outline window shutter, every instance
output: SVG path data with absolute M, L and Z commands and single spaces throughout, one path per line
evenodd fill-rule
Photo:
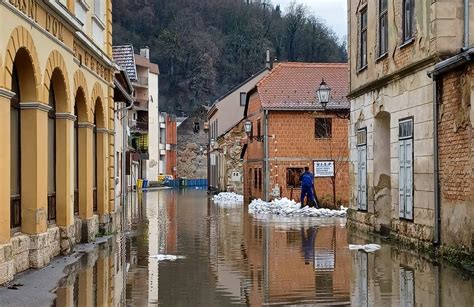
M 401 218 L 405 218 L 405 181 L 406 183 L 405 176 L 405 172 L 406 174 L 405 167 L 405 143 L 402 139 L 400 142 L 399 149 L 399 217 Z
M 413 153 L 413 140 L 408 138 L 405 142 L 405 178 L 406 176 L 405 185 L 406 183 L 405 190 L 405 218 L 409 219 L 413 219 L 413 163 L 412 159 Z

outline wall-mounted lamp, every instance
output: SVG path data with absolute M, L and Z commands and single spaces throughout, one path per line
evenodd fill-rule
M 329 101 L 330 96 L 331 88 L 330 89 L 324 80 L 323 78 L 319 88 L 316 92 L 319 102 L 320 102 L 324 109 L 326 109 L 326 107 Z
M 255 140 L 259 142 L 263 142 L 264 140 L 264 136 L 253 136 L 252 133 L 252 122 L 248 120 L 244 122 L 244 128 L 247 135 L 250 140 Z

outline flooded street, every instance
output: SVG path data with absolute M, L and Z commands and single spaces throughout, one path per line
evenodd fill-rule
M 417 255 L 400 252 L 392 246 L 349 233 L 345 226 L 345 219 L 254 217 L 246 212 L 246 206 L 232 206 L 220 207 L 209 201 L 205 190 L 161 190 L 135 195 L 137 200 L 129 214 L 130 231 L 124 236 L 118 235 L 84 255 L 76 264 L 68 267 L 68 274 L 57 290 L 56 306 L 73 306 L 114 305 L 145 306 L 159 304 L 165 306 L 202 306 L 306 304 L 371 306 L 474 306 L 474 279 L 462 271 L 442 264 L 436 266 Z M 348 250 L 349 243 L 379 243 L 383 247 L 374 253 Z

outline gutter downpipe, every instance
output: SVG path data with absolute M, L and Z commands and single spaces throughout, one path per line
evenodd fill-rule
M 265 178 L 264 193 L 265 201 L 269 201 L 269 182 L 270 178 L 269 163 L 269 150 L 268 129 L 268 110 L 265 109 L 264 112 L 264 170 Z
M 469 0 L 464 0 L 464 50 L 466 50 L 468 49 L 470 44 L 469 41 L 470 32 L 469 25 Z
M 438 136 L 438 129 L 439 107 L 439 101 L 438 92 L 437 85 L 438 87 L 437 77 L 434 73 L 432 76 L 433 82 L 433 114 L 434 136 L 434 194 L 435 192 L 434 199 L 435 216 L 434 231 L 434 238 L 433 243 L 436 247 L 440 245 L 440 225 L 441 221 L 440 214 L 440 199 L 439 176 L 439 167 Z

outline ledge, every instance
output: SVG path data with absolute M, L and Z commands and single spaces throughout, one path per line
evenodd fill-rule
M 403 42 L 403 43 L 397 48 L 402 49 L 410 45 L 415 41 L 414 37 L 411 37 L 411 38 Z
M 23 110 L 29 110 L 27 109 L 33 110 L 37 110 L 47 112 L 48 112 L 53 108 L 50 106 L 42 103 L 36 102 L 20 102 L 20 109 Z
M 63 119 L 73 121 L 75 121 L 77 118 L 78 117 L 70 113 L 56 113 L 55 115 L 56 119 Z
M 9 90 L 2 88 L 0 88 L 0 97 L 4 97 L 5 98 L 10 99 L 15 96 L 15 93 Z

